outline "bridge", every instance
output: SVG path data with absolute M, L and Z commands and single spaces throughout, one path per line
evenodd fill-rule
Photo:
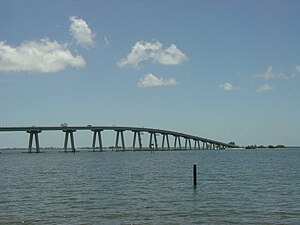
M 39 154 L 40 150 L 39 133 L 46 131 L 61 131 L 65 133 L 64 144 L 64 152 L 76 152 L 74 137 L 74 132 L 84 130 L 91 131 L 93 135 L 91 147 L 93 151 L 103 151 L 105 148 L 102 143 L 102 133 L 106 131 L 115 131 L 115 144 L 113 149 L 124 151 L 128 149 L 133 150 L 190 150 L 217 149 L 233 148 L 237 146 L 230 144 L 214 140 L 182 133 L 173 131 L 149 128 L 139 127 L 106 126 L 94 126 L 90 125 L 86 126 L 69 126 L 63 125 L 65 126 L 25 127 L 0 127 L 0 132 L 27 132 L 29 136 L 28 152 L 31 153 L 33 149 L 33 139 L 35 139 L 35 152 Z M 132 134 L 131 145 L 126 146 L 124 136 L 124 132 L 131 132 Z M 143 146 L 142 135 L 147 132 L 149 137 L 146 147 Z M 70 139 L 71 149 L 68 151 L 68 147 L 69 137 Z M 161 136 L 159 144 L 158 136 Z M 95 145 L 98 140 L 98 146 Z M 172 140 L 173 145 L 170 144 Z

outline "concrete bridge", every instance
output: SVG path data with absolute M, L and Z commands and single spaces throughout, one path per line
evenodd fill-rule
M 64 151 L 68 153 L 68 142 L 70 137 L 71 145 L 71 153 L 76 151 L 74 139 L 74 132 L 83 130 L 87 130 L 91 131 L 93 135 L 91 147 L 93 151 L 103 151 L 104 147 L 102 143 L 102 132 L 109 131 L 113 131 L 116 133 L 114 149 L 125 151 L 126 149 L 137 150 L 190 150 L 213 149 L 219 149 L 232 148 L 236 147 L 235 145 L 221 142 L 214 140 L 191 135 L 173 131 L 149 128 L 112 126 L 94 126 L 90 125 L 86 126 L 57 126 L 35 127 L 36 126 L 28 127 L 0 127 L 0 132 L 27 132 L 29 136 L 28 152 L 32 153 L 33 139 L 35 139 L 35 153 L 40 153 L 39 133 L 46 131 L 62 131 L 65 133 L 64 146 Z M 124 132 L 131 132 L 132 136 L 131 145 L 126 145 L 125 143 Z M 143 142 L 141 136 L 145 133 L 149 133 L 149 139 L 146 147 L 143 147 Z M 158 143 L 158 135 L 162 135 L 160 143 Z M 171 137 L 173 142 L 172 147 L 170 141 Z M 98 146 L 95 145 L 98 140 Z

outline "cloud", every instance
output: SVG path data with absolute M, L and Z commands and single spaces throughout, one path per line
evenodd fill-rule
M 105 47 L 109 47 L 110 45 L 110 43 L 107 37 L 106 36 L 102 37 L 104 38 L 104 45 Z
M 292 73 L 291 78 L 294 78 L 299 77 L 300 73 L 300 65 L 296 65 L 294 68 L 293 75 Z
M 225 91 L 230 91 L 238 89 L 238 87 L 230 83 L 226 82 L 227 83 L 220 84 L 219 87 L 220 88 L 224 90 Z
M 254 75 L 255 78 L 258 78 L 267 79 L 265 80 L 270 79 L 288 79 L 289 77 L 289 76 L 282 72 L 278 73 L 274 73 L 273 70 L 273 69 L 270 65 L 267 70 L 267 71 L 264 72 L 259 74 Z
M 73 55 L 68 49 L 66 45 L 61 44 L 56 41 L 51 41 L 46 38 L 39 41 L 28 41 L 24 42 L 20 45 L 15 47 L 9 45 L 4 42 L 0 42 L 0 72 L 39 72 L 43 73 L 56 72 L 64 69 L 69 66 L 75 67 L 79 68 L 85 66 L 85 62 L 82 56 L 78 55 Z
M 270 91 L 276 90 L 274 89 L 276 88 L 268 84 L 264 84 L 262 85 L 257 88 L 257 92 L 261 92 Z
M 164 65 L 175 65 L 179 64 L 185 60 L 187 60 L 187 58 L 184 53 L 181 52 L 176 46 L 177 45 L 172 44 L 170 47 L 164 50 L 161 50 L 156 53 L 153 54 L 153 59 L 154 61 Z
M 93 34 L 90 28 L 86 22 L 82 19 L 75 16 L 71 16 L 70 18 L 69 16 L 70 23 L 71 21 L 70 30 L 71 34 L 75 40 L 77 44 L 82 46 L 86 48 L 92 47 L 94 44 L 94 40 L 95 34 Z
M 162 86 L 170 86 L 177 85 L 178 83 L 174 78 L 170 79 L 159 78 L 156 76 L 150 73 L 149 73 L 139 80 L 138 85 L 140 87 L 145 87 Z
M 296 71 L 292 76 L 292 78 L 299 77 L 300 73 L 300 65 L 296 65 L 295 67 L 295 71 Z
M 141 61 L 145 61 L 152 57 L 155 51 L 156 52 L 162 48 L 162 44 L 158 42 L 154 43 L 141 42 L 137 42 L 133 47 L 131 53 L 129 53 L 127 57 L 120 60 L 117 63 L 119 67 L 123 67 L 127 65 L 131 65 L 134 67 L 138 67 L 138 65 Z
M 119 67 L 123 67 L 129 65 L 130 65 L 135 68 L 138 68 L 139 64 L 143 61 L 152 60 L 152 62 L 154 62 L 165 65 L 176 65 L 180 64 L 187 59 L 186 55 L 182 52 L 173 44 L 169 47 L 165 49 L 163 49 L 163 45 L 159 42 L 136 42 L 136 43 L 132 48 L 131 52 L 127 55 L 127 57 L 120 60 L 117 63 Z

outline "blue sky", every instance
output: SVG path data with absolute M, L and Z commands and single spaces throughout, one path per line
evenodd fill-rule
M 55 1 L 26 1 L 2 0 L 0 6 L 0 126 L 35 126 L 59 125 L 65 121 L 70 125 L 103 125 L 140 126 L 173 130 L 227 142 L 234 141 L 239 145 L 258 144 L 275 144 L 300 145 L 300 88 L 300 1 L 178 1 L 73 1 L 69 0 Z M 27 146 L 27 134 L 0 133 L 0 147 L 13 146 Z M 62 142 L 63 137 L 56 142 L 56 136 L 43 134 L 43 143 L 47 146 Z M 76 139 L 77 145 L 84 145 L 92 139 L 87 133 Z

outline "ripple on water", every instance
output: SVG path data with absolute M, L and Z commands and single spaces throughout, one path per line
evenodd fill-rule
M 175 152 L 157 152 L 153 154 L 146 152 L 135 152 L 121 153 L 115 152 L 64 154 L 60 153 L 46 154 L 1 154 L 0 161 L 0 224 L 298 224 L 300 216 L 300 149 L 295 150 L 269 151 L 197 151 Z M 192 186 L 192 166 L 196 161 L 198 165 L 198 185 L 195 190 Z

